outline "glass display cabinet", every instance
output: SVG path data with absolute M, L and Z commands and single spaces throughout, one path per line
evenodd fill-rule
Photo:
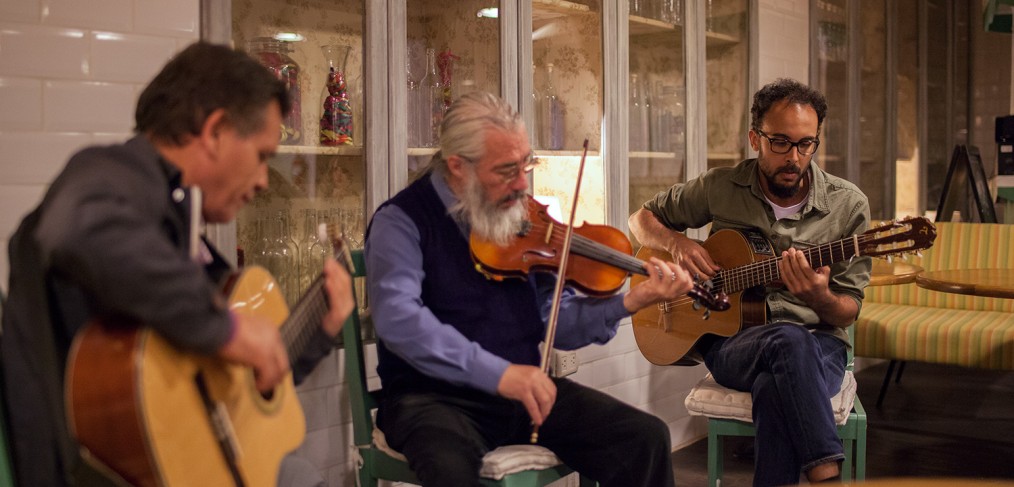
M 324 258 L 331 253 L 331 243 L 317 235 L 318 223 L 328 223 L 353 247 L 360 247 L 363 243 L 366 176 L 365 140 L 371 135 L 364 125 L 364 6 L 362 1 L 345 0 L 296 6 L 261 0 L 233 0 L 232 5 L 232 40 L 236 46 L 245 49 L 274 71 L 289 87 L 292 110 L 284 117 L 281 142 L 276 156 L 269 161 L 269 187 L 242 210 L 236 221 L 237 249 L 241 263 L 262 265 L 272 272 L 291 306 L 320 272 Z
M 270 187 L 241 212 L 236 223 L 209 232 L 220 247 L 237 250 L 237 261 L 265 265 L 277 278 L 292 302 L 317 274 L 330 246 L 313 231 L 321 223 L 330 223 L 353 247 L 362 246 L 366 221 L 375 207 L 426 171 L 435 152 L 436 129 L 450 100 L 475 89 L 497 93 L 519 108 L 529 128 L 533 149 L 542 162 L 532 175 L 532 193 L 562 220 L 570 212 L 583 140 L 590 141 L 576 221 L 625 226 L 627 215 L 656 192 L 714 166 L 734 164 L 745 155 L 748 106 L 749 0 L 715 0 L 700 4 L 678 0 L 607 2 L 600 0 L 468 0 L 445 3 L 433 0 L 335 1 L 234 0 L 227 5 L 203 2 L 205 38 L 248 50 L 286 81 L 296 105 L 285 117 L 279 154 L 270 161 Z

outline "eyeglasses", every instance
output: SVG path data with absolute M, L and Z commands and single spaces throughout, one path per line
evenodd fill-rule
M 521 173 L 528 174 L 532 172 L 541 162 L 539 158 L 529 154 L 524 159 L 505 165 L 501 165 L 491 171 L 501 178 L 503 184 L 507 184 L 516 180 Z M 460 155 L 458 156 L 474 164 L 476 161 Z
M 777 154 L 784 154 L 789 153 L 794 146 L 802 157 L 813 154 L 818 148 L 820 141 L 816 138 L 805 138 L 793 143 L 784 137 L 773 137 L 769 136 L 760 129 L 753 129 L 760 135 L 764 137 L 769 141 L 769 145 L 772 151 Z

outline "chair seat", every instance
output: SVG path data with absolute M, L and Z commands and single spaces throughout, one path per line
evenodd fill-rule
M 484 456 L 479 476 L 489 479 L 499 480 L 507 475 L 528 470 L 544 469 L 561 465 L 562 461 L 549 449 L 536 445 L 528 445 L 521 444 L 503 446 L 492 450 Z M 374 428 L 372 434 L 374 445 L 379 449 L 392 457 L 402 461 L 407 461 L 406 457 L 393 449 L 387 444 L 384 433 L 378 428 Z
M 685 399 L 685 406 L 691 415 L 735 420 L 752 423 L 752 398 L 750 393 L 733 390 L 719 385 L 709 373 L 694 387 Z M 837 425 L 845 424 L 853 407 L 857 385 L 852 371 L 847 370 L 844 377 L 840 391 L 830 400 Z

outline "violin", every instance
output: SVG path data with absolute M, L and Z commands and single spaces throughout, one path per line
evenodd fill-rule
M 558 272 L 567 226 L 550 217 L 546 207 L 530 196 L 527 200 L 528 218 L 522 228 L 508 246 L 503 246 L 481 239 L 473 233 L 470 237 L 470 249 L 477 269 L 491 279 L 501 280 L 506 277 L 525 277 L 532 271 Z M 612 295 L 621 288 L 630 274 L 649 275 L 643 261 L 632 256 L 632 245 L 624 233 L 613 227 L 586 223 L 572 228 L 571 253 L 564 277 L 566 282 L 588 295 L 602 297 Z M 688 295 L 709 310 L 724 311 L 730 307 L 728 297 L 723 294 L 716 296 L 696 282 Z

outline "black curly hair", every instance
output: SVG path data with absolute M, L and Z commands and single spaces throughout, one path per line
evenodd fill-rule
M 816 111 L 818 125 L 818 134 L 827 111 L 827 102 L 825 96 L 819 91 L 793 79 L 785 78 L 780 78 L 775 81 L 764 86 L 754 94 L 751 110 L 751 128 L 759 131 L 764 116 L 774 104 L 783 100 L 797 104 L 808 105 Z

